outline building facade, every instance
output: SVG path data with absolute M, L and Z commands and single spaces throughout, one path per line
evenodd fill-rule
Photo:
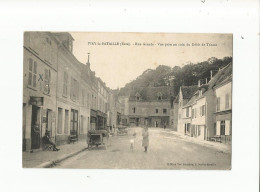
M 170 111 L 171 107 L 170 100 L 170 92 L 168 86 L 155 87 L 146 87 L 142 88 L 134 89 L 130 92 L 129 101 L 129 126 L 145 126 L 163 128 L 164 126 L 168 128 L 170 124 Z
M 177 126 L 177 132 L 184 134 L 185 134 L 187 129 L 186 127 L 189 126 L 190 118 L 190 111 L 187 112 L 189 113 L 186 113 L 186 109 L 184 111 L 183 108 L 189 101 L 191 97 L 192 99 L 193 94 L 197 91 L 198 87 L 198 86 L 194 85 L 196 86 L 182 86 L 181 85 L 180 90 L 174 102 L 175 109 L 174 117 L 173 119 L 175 119 L 174 126 Z M 188 110 L 190 110 L 190 108 L 187 109 Z
M 46 130 L 50 131 L 51 138 L 55 140 L 56 132 L 56 97 L 57 89 L 56 85 L 57 77 L 57 68 L 58 64 L 57 57 L 58 48 L 59 44 L 55 37 L 50 33 L 40 32 L 24 32 L 24 41 L 23 76 L 23 150 L 28 150 L 39 149 L 41 146 L 41 139 Z
M 26 32 L 24 35 L 23 86 L 23 151 L 27 151 L 40 149 L 42 145 L 41 140 L 47 130 L 50 132 L 51 139 L 58 145 L 64 144 L 70 142 L 70 138 L 75 137 L 78 139 L 85 139 L 88 130 L 95 129 L 105 129 L 108 124 L 107 119 L 108 113 L 112 117 L 111 113 L 108 111 L 109 105 L 109 90 L 101 79 L 95 76 L 95 72 L 91 71 L 90 66 L 89 57 L 86 64 L 80 63 L 72 53 L 73 47 L 73 38 L 69 33 L 31 32 Z M 118 112 L 114 112 L 118 117 Z
M 210 140 L 215 137 L 221 138 L 219 141 L 227 143 L 231 143 L 231 126 L 232 108 L 231 103 L 232 91 L 232 63 L 221 69 L 213 76 L 211 76 L 210 81 L 204 80 L 204 82 L 199 81 L 198 85 L 198 89 L 192 96 L 185 105 L 181 105 L 182 99 L 179 100 L 178 125 L 178 131 L 180 127 L 180 133 L 194 137 L 203 140 Z
M 215 119 L 216 126 L 215 135 L 221 137 L 221 141 L 224 143 L 231 143 L 232 131 L 232 74 L 227 74 L 224 78 L 219 81 L 214 88 L 215 93 L 216 97 L 216 106 L 215 110 L 216 120 Z

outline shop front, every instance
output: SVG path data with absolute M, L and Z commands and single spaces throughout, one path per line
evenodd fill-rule
M 104 130 L 106 129 L 107 119 L 107 114 L 100 111 L 97 111 L 97 129 L 100 130 Z
M 97 111 L 92 109 L 91 108 L 90 115 L 90 130 L 96 130 L 97 118 Z

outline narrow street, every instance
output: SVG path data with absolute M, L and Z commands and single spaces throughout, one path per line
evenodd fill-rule
M 73 157 L 56 165 L 54 168 L 79 168 L 102 169 L 177 169 L 213 169 L 211 170 L 220 169 L 230 169 L 231 155 L 230 153 L 224 153 L 216 149 L 210 148 L 197 144 L 191 143 L 176 135 L 172 135 L 160 132 L 163 129 L 149 129 L 150 138 L 148 152 L 145 154 L 142 144 L 142 128 L 130 128 L 128 135 L 111 137 L 111 145 L 106 148 L 101 146 L 97 148 L 95 147 L 89 150 L 84 151 Z M 135 129 L 137 135 L 135 139 L 134 149 L 133 153 L 130 149 L 130 140 Z

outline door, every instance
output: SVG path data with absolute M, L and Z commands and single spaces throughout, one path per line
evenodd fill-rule
M 136 118 L 136 126 L 139 126 L 139 118 Z
M 71 111 L 71 132 L 73 132 L 77 134 L 78 126 L 78 111 L 73 109 Z
M 39 149 L 40 147 L 40 120 L 39 122 L 40 118 L 40 108 L 36 106 L 32 105 L 32 109 L 31 124 L 31 149 Z

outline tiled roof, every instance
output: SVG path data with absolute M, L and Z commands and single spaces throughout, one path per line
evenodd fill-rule
M 217 86 L 226 82 L 232 80 L 232 63 L 229 64 L 218 72 L 216 75 L 218 75 L 216 80 L 212 86 L 213 87 Z
M 158 87 L 140 87 L 132 89 L 130 93 L 130 100 L 136 100 L 136 94 L 139 93 L 142 101 L 151 101 L 158 100 L 158 95 L 160 92 L 162 96 L 162 100 L 170 100 L 170 87 L 168 86 L 162 86 Z
M 208 90 L 214 88 L 214 87 L 224 83 L 230 80 L 232 80 L 232 63 L 231 63 L 226 66 L 218 71 L 212 78 L 208 83 L 207 86 L 206 84 L 207 89 L 202 89 L 202 96 L 200 98 L 203 97 Z M 196 94 L 197 95 L 193 95 L 193 96 L 184 107 L 191 105 L 199 98 L 198 95 Z

